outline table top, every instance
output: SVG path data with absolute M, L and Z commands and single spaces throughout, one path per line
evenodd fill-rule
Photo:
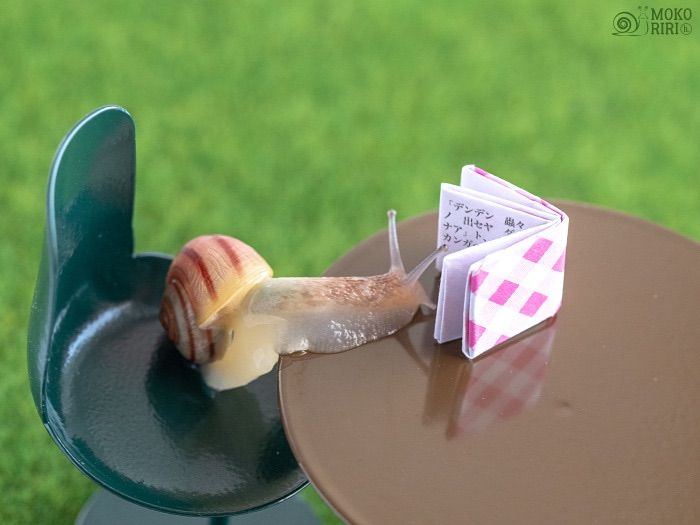
M 412 323 L 395 335 L 340 354 L 283 357 L 280 368 L 280 399 L 283 421 L 293 452 L 316 489 L 350 523 L 452 523 L 469 519 L 472 523 L 688 523 L 700 516 L 700 477 L 696 476 L 700 458 L 700 354 L 697 350 L 700 339 L 700 245 L 643 220 L 591 206 L 564 202 L 559 203 L 571 218 L 563 305 L 556 319 L 508 346 L 470 362 L 460 355 L 460 341 L 439 345 L 432 339 L 434 316 L 419 313 Z M 387 234 L 383 231 L 357 246 L 333 265 L 326 275 L 368 275 L 384 272 L 388 266 Z M 411 267 L 434 247 L 437 216 L 431 213 L 400 223 L 399 236 L 406 266 Z M 436 297 L 438 281 L 433 269 L 421 281 Z

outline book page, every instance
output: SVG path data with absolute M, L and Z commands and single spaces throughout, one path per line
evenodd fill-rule
M 516 208 L 507 206 L 507 202 L 500 198 L 492 198 L 480 192 L 445 183 L 441 185 L 437 240 L 437 246 L 446 245 L 448 250 L 436 260 L 437 267 L 441 270 L 444 257 L 449 254 L 548 223 L 550 219 L 530 212 L 520 206 Z

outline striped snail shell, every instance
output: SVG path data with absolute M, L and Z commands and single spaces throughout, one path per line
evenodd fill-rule
M 253 287 L 272 277 L 273 271 L 263 258 L 251 247 L 238 239 L 220 235 L 204 235 L 189 241 L 175 257 L 166 276 L 166 287 L 160 313 L 160 320 L 168 335 L 184 357 L 197 363 L 203 363 L 215 360 L 221 357 L 231 341 L 232 333 L 217 322 L 236 309 Z

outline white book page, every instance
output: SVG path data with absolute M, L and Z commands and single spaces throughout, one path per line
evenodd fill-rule
M 539 213 L 535 214 L 521 205 L 509 206 L 509 202 L 499 197 L 492 197 L 483 193 L 450 184 L 444 183 L 441 188 L 437 238 L 437 246 L 446 245 L 447 251 L 436 259 L 436 268 L 441 269 L 444 258 L 449 254 L 484 244 L 499 238 L 508 236 L 554 221 L 553 217 L 544 217 Z

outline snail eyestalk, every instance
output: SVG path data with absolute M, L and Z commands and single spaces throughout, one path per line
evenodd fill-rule
M 406 275 L 405 280 L 408 284 L 416 283 L 418 280 L 425 271 L 438 256 L 442 252 L 446 251 L 448 245 L 443 244 L 432 252 L 419 263 L 410 273 Z
M 391 262 L 390 271 L 394 271 L 402 273 L 405 273 L 403 262 L 400 254 L 400 250 L 398 240 L 396 222 L 396 210 L 391 209 L 387 212 L 388 218 L 388 230 L 389 240 L 390 258 Z

